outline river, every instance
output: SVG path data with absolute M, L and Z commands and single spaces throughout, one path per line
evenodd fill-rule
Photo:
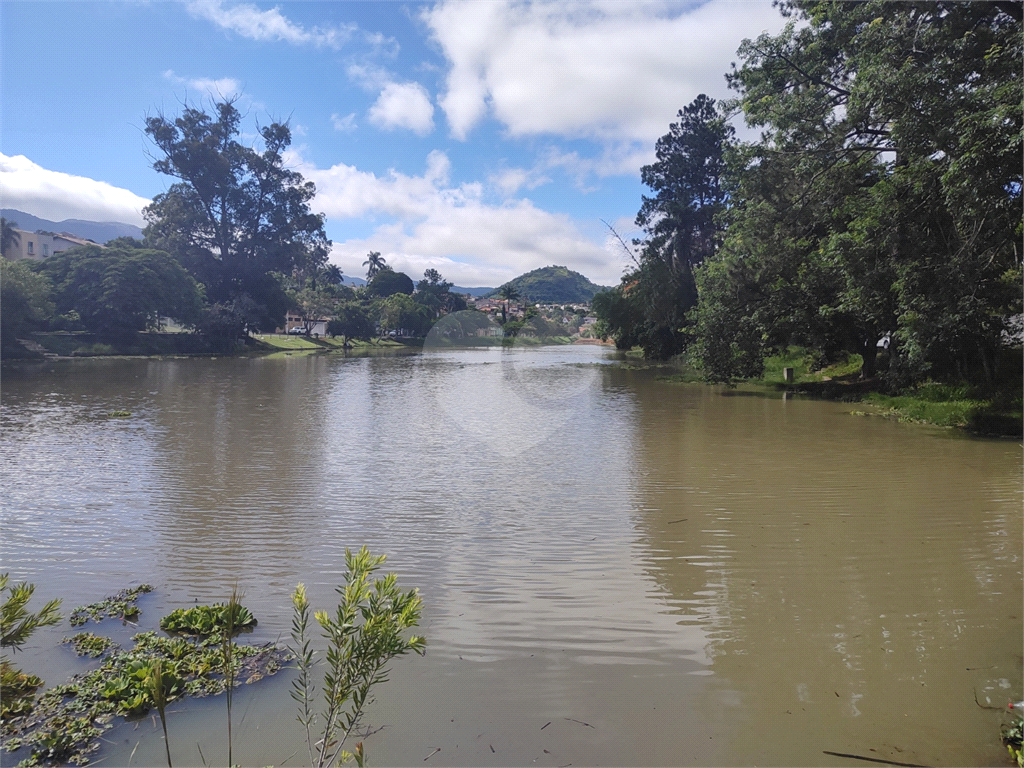
M 975 439 L 956 432 L 850 415 L 851 405 L 668 381 L 602 347 L 576 346 L 426 352 L 402 356 L 276 355 L 261 358 L 81 360 L 5 369 L 2 393 L 2 569 L 37 585 L 35 602 L 62 596 L 66 611 L 144 581 L 157 589 L 142 599 L 142 629 L 175 607 L 224 600 L 236 582 L 260 624 L 248 641 L 288 639 L 291 590 L 304 581 L 314 607 L 333 609 L 347 546 L 384 553 L 401 586 L 421 590 L 428 654 L 400 659 L 368 713 L 367 753 L 376 765 L 866 765 L 829 752 L 914 764 L 999 765 L 1007 761 L 997 736 L 1003 713 L 977 705 L 979 690 L 1003 703 L 1022 694 L 1022 459 L 1020 442 Z M 285 673 L 239 690 L 235 702 L 235 760 L 247 765 L 300 765 L 306 753 Z M 223 764 L 226 758 L 223 697 L 175 703 L 167 720 L 175 765 Z M 107 732 L 100 765 L 158 765 L 164 762 L 162 738 L 150 718 Z M 89 665 L 58 641 L 71 633 L 67 624 L 38 631 L 16 662 L 54 684 Z M 110 621 L 89 628 L 125 640 L 132 630 Z

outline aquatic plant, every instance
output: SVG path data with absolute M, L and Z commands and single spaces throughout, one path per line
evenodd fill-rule
M 228 604 L 201 605 L 185 609 L 177 609 L 160 620 L 160 627 L 165 631 L 191 635 L 206 636 L 223 633 L 226 628 L 230 626 L 232 636 L 244 628 L 255 626 L 257 622 L 252 613 L 238 602 L 234 596 Z
M 226 689 L 228 756 L 228 766 L 234 765 L 232 757 L 232 704 L 233 684 L 235 668 L 234 656 L 232 651 L 233 637 L 236 631 L 236 621 L 256 623 L 255 618 L 240 603 L 241 595 L 236 584 L 233 589 L 228 603 L 221 611 L 219 617 L 221 633 L 221 646 Z
M 59 623 L 61 619 L 58 609 L 62 601 L 60 599 L 50 600 L 38 613 L 29 613 L 26 607 L 34 592 L 35 586 L 25 582 L 8 587 L 9 574 L 0 574 L 0 594 L 6 593 L 0 608 L 0 647 L 9 648 L 16 652 L 32 633 L 38 628 Z
M 123 410 L 116 410 L 107 414 L 109 418 L 125 418 L 130 417 L 133 415 L 131 411 Z
M 1021 746 L 1024 741 L 1024 717 L 1020 717 L 1011 725 L 1002 730 L 1002 739 L 1007 748 L 1011 758 L 1019 768 L 1024 768 L 1024 747 Z
M 372 700 L 371 693 L 374 686 L 387 681 L 387 663 L 411 650 L 423 656 L 426 646 L 425 638 L 414 635 L 405 640 L 402 631 L 418 625 L 422 602 L 415 589 L 404 593 L 397 588 L 395 573 L 369 581 L 385 560 L 385 556 L 372 556 L 364 545 L 356 555 L 346 549 L 345 585 L 335 589 L 342 598 L 333 617 L 325 611 L 316 611 L 314 616 L 328 642 L 324 681 L 321 738 L 313 743 L 316 716 L 312 714 L 314 691 L 309 679 L 316 661 L 307 636 L 309 605 L 303 585 L 298 585 L 292 597 L 294 613 L 292 635 L 295 645 L 292 649 L 299 675 L 293 687 L 292 696 L 299 704 L 299 722 L 305 726 L 310 763 L 320 768 L 354 760 L 361 766 L 366 758 L 361 741 L 352 753 L 343 750 L 346 741 L 358 728 L 365 708 Z
M 3 720 L 3 748 L 10 751 L 29 746 L 31 754 L 22 764 L 27 766 L 71 762 L 82 765 L 88 762 L 90 754 L 99 748 L 99 738 L 117 716 L 139 716 L 181 697 L 214 695 L 225 692 L 227 684 L 221 638 L 163 637 L 154 632 L 141 632 L 132 637 L 133 647 L 128 650 L 112 649 L 99 668 L 70 678 L 68 682 L 44 692 L 30 711 Z M 289 657 L 287 651 L 272 644 L 248 645 L 231 643 L 231 686 L 255 682 L 280 670 Z M 160 683 L 157 689 L 157 669 Z
M 81 626 L 87 623 L 90 618 L 99 623 L 105 618 L 119 618 L 125 621 L 137 621 L 142 612 L 135 603 L 141 595 L 152 591 L 153 587 L 148 584 L 143 584 L 133 588 L 121 590 L 116 594 L 96 603 L 75 608 L 68 619 L 72 627 Z
M 1 660 L 0 665 L 0 690 L 3 694 L 0 698 L 0 719 L 5 720 L 24 715 L 31 711 L 33 705 L 35 692 L 43 685 L 44 681 L 37 676 L 25 673 L 13 666 L 6 660 Z
M 10 648 L 12 653 L 17 651 L 34 631 L 41 627 L 57 624 L 61 619 L 58 609 L 61 603 L 60 599 L 51 600 L 37 613 L 28 612 L 27 605 L 35 590 L 34 585 L 24 582 L 9 587 L 9 574 L 0 574 L 0 594 L 5 594 L 0 605 L 0 648 Z M 16 668 L 6 657 L 0 656 L 0 720 L 5 721 L 28 713 L 32 708 L 36 690 L 45 682 L 36 676 L 27 674 Z
M 64 638 L 63 643 L 71 643 L 75 650 L 76 654 L 80 656 L 101 657 L 109 650 L 121 647 L 111 639 L 88 632 L 83 632 L 75 635 L 69 638 Z
M 171 670 L 165 670 L 165 663 L 164 659 L 156 658 L 149 663 L 145 680 L 145 684 L 150 697 L 158 711 L 163 729 L 168 768 L 172 768 L 166 720 L 166 706 L 168 702 L 180 689 L 180 680 L 174 673 L 172 664 Z M 230 682 L 228 688 L 230 692 Z

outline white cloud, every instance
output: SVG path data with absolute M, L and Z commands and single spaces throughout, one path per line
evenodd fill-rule
M 309 30 L 287 19 L 277 7 L 264 11 L 253 5 L 243 3 L 225 6 L 220 0 L 197 0 L 188 4 L 188 10 L 195 17 L 204 19 L 247 38 L 259 41 L 283 41 L 299 45 L 309 44 L 320 47 L 324 46 L 339 49 L 350 36 L 355 27 L 315 27 Z
M 328 219 L 382 219 L 371 237 L 335 242 L 331 258 L 349 275 L 362 275 L 362 262 L 370 250 L 380 251 L 391 265 L 417 279 L 427 267 L 437 268 L 446 278 L 460 285 L 498 285 L 530 269 L 556 264 L 565 265 L 602 284 L 617 284 L 625 261 L 623 255 L 603 242 L 597 221 L 594 236 L 587 236 L 580 223 L 568 216 L 539 209 L 526 199 L 510 200 L 500 205 L 487 205 L 482 184 L 449 185 L 450 162 L 445 154 L 436 150 L 428 156 L 423 176 L 410 176 L 393 171 L 382 177 L 341 163 L 323 170 L 306 162 L 296 153 L 289 153 L 285 161 L 318 187 L 313 209 L 324 212 Z
M 4 207 L 14 208 L 39 217 L 57 221 L 69 218 L 76 218 L 98 221 L 114 221 L 145 226 L 142 211 L 151 201 L 127 190 L 93 179 L 47 170 L 22 155 L 10 156 L 0 154 L 0 194 Z
M 163 74 L 164 78 L 175 83 L 183 84 L 192 89 L 200 91 L 215 99 L 235 98 L 241 94 L 242 88 L 240 84 L 236 79 L 227 77 L 218 79 L 208 78 L 187 78 L 179 76 L 172 70 L 166 70 Z
M 502 195 L 509 196 L 515 194 L 520 188 L 534 189 L 550 182 L 550 178 L 543 173 L 542 164 L 530 169 L 516 167 L 512 168 L 505 168 L 489 177 L 489 183 L 497 189 Z
M 366 90 L 372 91 L 381 89 L 394 80 L 392 76 L 385 68 L 370 64 L 350 64 L 346 69 L 346 73 L 350 80 Z
M 433 131 L 433 117 L 434 107 L 425 88 L 417 83 L 389 83 L 383 90 L 369 112 L 370 121 L 384 129 L 405 128 L 411 130 L 420 135 L 425 135 Z
M 782 28 L 784 18 L 767 2 L 738 2 L 734 0 L 714 0 L 701 4 L 669 2 L 579 2 L 573 3 L 441 2 L 422 14 L 449 63 L 446 88 L 439 101 L 455 137 L 464 139 L 473 126 L 489 112 L 515 136 L 550 133 L 564 136 L 650 143 L 664 133 L 677 111 L 703 92 L 717 99 L 730 97 L 724 77 L 742 39 Z
M 334 112 L 331 116 L 331 121 L 335 130 L 346 133 L 354 131 L 356 127 L 355 117 L 355 113 L 351 113 L 347 115 L 342 116 Z

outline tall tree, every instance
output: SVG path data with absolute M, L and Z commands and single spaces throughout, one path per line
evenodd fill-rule
M 1019 4 L 954 2 L 825 2 L 801 0 L 780 5 L 793 20 L 779 35 L 764 35 L 740 46 L 741 66 L 729 76 L 749 125 L 762 128 L 764 140 L 738 154 L 733 210 L 722 267 L 707 272 L 716 300 L 700 308 L 706 350 L 731 340 L 721 337 L 723 312 L 748 341 L 760 334 L 766 349 L 807 342 L 826 356 L 841 348 L 864 355 L 864 375 L 874 374 L 875 340 L 893 330 L 889 375 L 894 383 L 908 383 L 926 375 L 957 376 L 975 370 L 993 374 L 1005 318 L 1020 311 L 1021 165 L 1021 25 Z
M 506 283 L 498 290 L 498 295 L 505 300 L 505 304 L 502 308 L 502 324 L 504 325 L 507 321 L 507 314 L 512 301 L 518 301 L 521 297 L 519 292 L 512 283 Z
M 644 196 L 635 223 L 648 235 L 644 250 L 645 259 L 663 259 L 673 280 L 678 282 L 691 304 L 697 300 L 693 282 L 693 269 L 714 253 L 719 226 L 716 220 L 727 204 L 721 181 L 725 169 L 724 152 L 734 132 L 718 110 L 714 100 L 701 93 L 693 102 L 678 112 L 679 121 L 671 124 L 669 132 L 656 141 L 656 162 L 641 168 L 641 179 L 654 193 L 652 197 Z
M 615 290 L 594 300 L 603 332 L 614 336 L 619 347 L 641 346 L 649 357 L 666 358 L 683 351 L 688 342 L 687 313 L 698 303 L 694 270 L 715 253 L 720 234 L 722 214 L 729 200 L 722 183 L 725 166 L 725 154 L 734 134 L 714 100 L 702 94 L 678 113 L 679 120 L 656 143 L 656 162 L 641 169 L 641 179 L 655 194 L 643 197 L 635 223 L 644 230 L 646 238 L 633 244 L 639 246 L 639 255 L 632 254 L 636 266 Z
M 372 251 L 368 253 L 368 258 L 363 262 L 363 266 L 367 266 L 367 281 L 371 281 L 377 273 L 387 268 L 386 261 L 379 252 Z
M 460 295 L 450 293 L 452 283 L 444 279 L 438 270 L 431 268 L 424 271 L 424 278 L 416 284 L 415 299 L 432 310 L 436 316 L 466 309 L 468 304 Z
M 280 323 L 289 302 L 273 273 L 289 274 L 294 270 L 316 271 L 326 260 L 330 244 L 323 230 L 323 215 L 311 213 L 309 205 L 315 193 L 315 186 L 284 166 L 283 154 L 292 141 L 288 124 L 275 122 L 258 130 L 263 144 L 262 152 L 239 142 L 241 116 L 231 99 L 213 104 L 213 115 L 187 104 L 179 117 L 172 119 L 161 114 L 145 118 L 146 131 L 161 154 L 153 163 L 154 169 L 180 180 L 145 209 L 147 242 L 174 254 L 205 287 L 211 302 L 255 307 L 255 316 L 246 319 L 250 325 L 266 329 Z M 248 296 L 249 302 L 235 300 Z

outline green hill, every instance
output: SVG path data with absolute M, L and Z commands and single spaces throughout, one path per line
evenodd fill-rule
M 522 298 L 537 303 L 589 303 L 594 294 L 605 289 L 593 283 L 583 275 L 562 266 L 550 266 L 531 271 L 511 280 L 506 285 L 511 284 L 518 292 Z M 497 297 L 504 285 L 487 294 L 488 299 Z

